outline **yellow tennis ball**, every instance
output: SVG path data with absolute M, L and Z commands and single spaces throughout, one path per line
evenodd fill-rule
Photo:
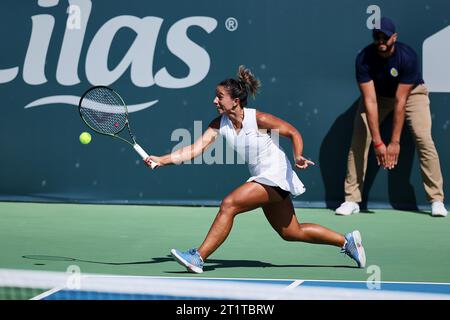
M 84 132 L 80 134 L 79 139 L 82 144 L 88 144 L 90 143 L 92 138 L 90 134 L 91 133 L 85 132 Z

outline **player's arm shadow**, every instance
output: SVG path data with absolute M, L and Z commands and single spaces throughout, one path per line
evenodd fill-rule
M 344 200 L 345 196 L 344 189 L 344 183 L 347 170 L 347 160 L 352 138 L 354 118 L 358 104 L 359 97 L 344 113 L 340 115 L 332 125 L 322 142 L 320 149 L 319 160 L 321 173 L 325 189 L 325 199 L 327 208 L 334 209 L 338 207 Z M 410 178 L 414 161 L 415 149 L 415 145 L 411 134 L 405 123 L 401 137 L 400 148 L 400 154 L 397 166 L 388 173 L 388 188 L 389 202 L 392 207 L 397 210 L 419 211 L 417 205 L 414 189 L 410 182 Z M 372 188 L 377 174 L 380 169 L 376 162 L 373 147 L 371 147 L 369 152 L 367 168 L 362 198 L 362 202 L 360 206 L 363 212 L 368 212 L 367 207 L 368 196 Z M 380 128 L 383 141 L 387 142 L 390 141 L 392 130 L 392 114 L 385 119 Z M 378 200 L 383 203 L 383 198 Z

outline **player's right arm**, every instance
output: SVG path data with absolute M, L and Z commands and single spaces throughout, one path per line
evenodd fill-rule
M 191 160 L 196 157 L 203 153 L 215 140 L 219 134 L 220 120 L 221 117 L 218 117 L 212 121 L 201 137 L 196 140 L 192 145 L 186 146 L 166 155 L 158 157 L 159 156 L 149 156 L 145 161 L 146 165 L 150 165 L 150 160 L 158 163 L 158 166 L 163 166 L 175 164 L 180 164 L 187 161 Z
M 363 83 L 359 83 L 359 86 L 364 104 L 366 110 L 367 120 L 370 132 L 372 137 L 372 141 L 375 149 L 375 153 L 377 160 L 378 165 L 386 166 L 386 147 L 383 142 L 381 136 L 379 128 L 379 118 L 377 101 L 375 88 L 373 80 Z

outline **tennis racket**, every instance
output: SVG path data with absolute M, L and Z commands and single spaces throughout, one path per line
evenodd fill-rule
M 103 86 L 95 86 L 85 92 L 80 99 L 79 104 L 79 112 L 82 119 L 90 129 L 98 133 L 120 139 L 131 145 L 144 161 L 149 156 L 136 141 L 129 124 L 127 107 L 124 101 L 118 93 L 109 87 Z M 131 139 L 127 139 L 118 135 L 123 132 L 126 127 Z M 158 164 L 152 161 L 151 168 L 154 169 Z

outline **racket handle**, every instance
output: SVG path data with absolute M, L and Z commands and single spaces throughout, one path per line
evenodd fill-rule
M 135 150 L 142 158 L 144 160 L 150 156 L 144 151 L 140 145 L 136 144 L 135 143 L 133 147 Z M 156 162 L 152 161 L 151 162 L 151 168 L 154 169 L 158 164 Z

